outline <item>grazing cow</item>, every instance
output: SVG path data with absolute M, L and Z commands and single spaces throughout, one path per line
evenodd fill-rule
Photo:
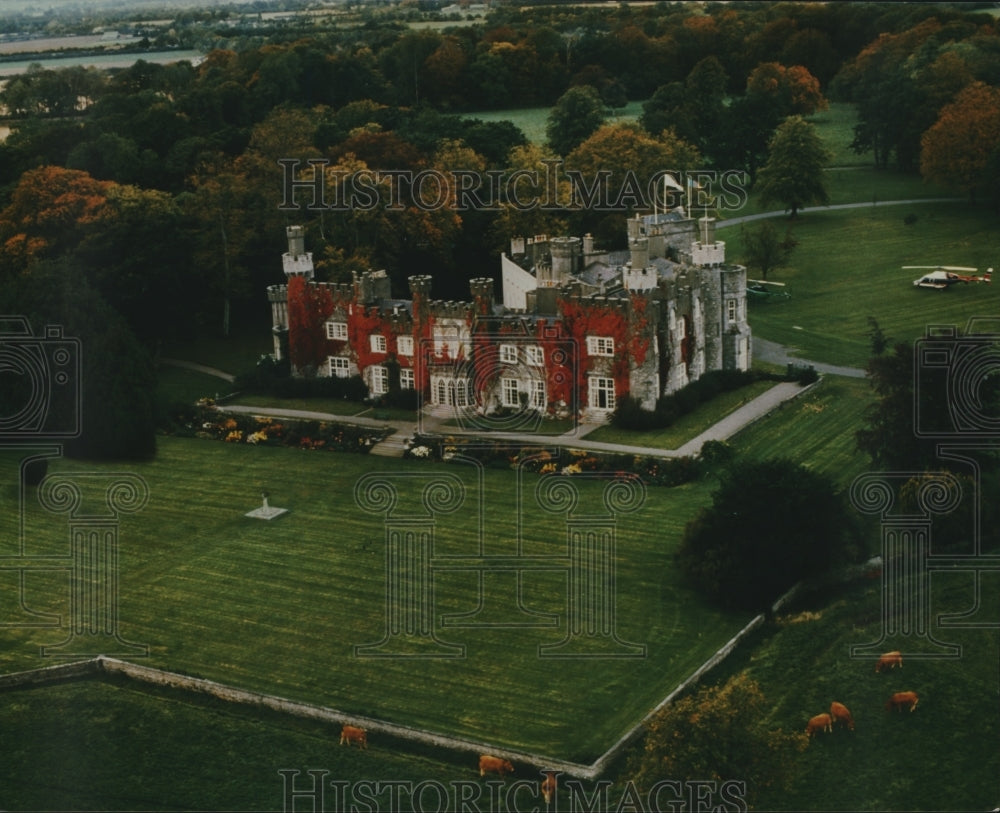
M 556 771 L 545 771 L 546 778 L 541 783 L 541 792 L 546 805 L 548 805 L 557 788 Z
M 853 731 L 855 727 L 851 713 L 846 706 L 836 701 L 831 703 L 830 714 L 834 721 L 843 723 L 847 726 L 849 730 Z
M 832 724 L 833 720 L 830 714 L 824 713 L 813 717 L 808 721 L 806 732 L 810 737 L 817 732 L 822 730 L 828 732 L 832 732 Z
M 892 695 L 885 705 L 886 710 L 895 710 L 902 711 L 904 707 L 908 707 L 910 712 L 914 710 L 918 703 L 919 699 L 917 693 L 912 691 L 906 691 L 904 692 L 897 692 Z
M 900 651 L 893 651 L 881 655 L 876 665 L 875 672 L 879 673 L 884 670 L 898 667 L 902 669 L 902 656 Z
M 487 772 L 500 774 L 501 778 L 505 773 L 512 773 L 514 769 L 511 763 L 504 759 L 497 757 L 485 755 L 481 755 L 479 759 L 479 766 L 480 776 L 484 776 Z
M 367 738 L 365 729 L 360 728 L 348 725 L 343 725 L 340 737 L 340 745 L 346 742 L 349 746 L 353 743 L 358 743 L 360 747 L 367 748 Z

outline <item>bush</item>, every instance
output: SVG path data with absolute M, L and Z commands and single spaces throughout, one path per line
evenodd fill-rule
M 688 524 L 675 560 L 689 583 L 708 598 L 727 607 L 755 610 L 767 609 L 774 600 L 801 579 L 827 572 L 831 567 L 857 559 L 863 547 L 858 543 L 858 529 L 847 507 L 847 501 L 830 478 L 788 460 L 777 459 L 758 462 L 740 461 L 728 467 L 722 474 L 712 504 Z

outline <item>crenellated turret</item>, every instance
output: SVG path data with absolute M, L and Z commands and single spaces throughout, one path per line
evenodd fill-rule
M 494 305 L 494 280 L 490 277 L 483 277 L 470 279 L 470 289 L 473 299 L 476 314 L 487 315 L 492 314 Z
M 286 278 L 297 277 L 303 277 L 308 280 L 312 280 L 314 276 L 312 253 L 304 250 L 304 228 L 299 225 L 286 227 L 286 234 L 288 241 L 288 250 L 282 257 L 284 271 Z

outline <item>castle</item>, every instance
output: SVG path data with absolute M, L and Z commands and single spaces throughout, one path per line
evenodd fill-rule
M 625 394 L 651 410 L 659 397 L 676 391 L 712 369 L 750 369 L 751 337 L 746 315 L 746 268 L 725 262 L 725 243 L 715 240 L 713 218 L 694 219 L 681 209 L 628 219 L 628 250 L 610 253 L 596 250 L 591 236 L 515 238 L 501 260 L 502 303 L 495 301 L 493 277 L 471 279 L 471 301 L 431 300 L 431 276 L 409 276 L 410 299 L 393 299 L 386 271 L 365 272 L 346 284 L 314 282 L 311 253 L 305 251 L 303 227 L 287 227 L 288 251 L 282 257 L 287 282 L 267 289 L 272 308 L 275 359 L 289 358 L 293 376 L 362 377 L 372 397 L 387 396 L 397 390 L 417 390 L 422 403 L 489 415 L 512 411 L 600 419 L 607 416 Z

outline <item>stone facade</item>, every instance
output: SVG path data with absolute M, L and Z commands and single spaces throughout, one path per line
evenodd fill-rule
M 485 277 L 470 280 L 470 301 L 446 301 L 431 299 L 432 277 L 409 277 L 410 299 L 393 299 L 385 271 L 365 272 L 348 284 L 316 283 L 300 226 L 288 227 L 289 251 L 282 257 L 287 284 L 269 286 L 276 359 L 289 355 L 293 376 L 362 376 L 373 397 L 388 395 L 396 389 L 418 389 L 423 403 L 492 414 L 512 410 L 598 418 L 611 412 L 620 398 L 628 393 L 647 408 L 711 370 L 750 368 L 751 336 L 746 317 L 746 268 L 725 262 L 725 244 L 715 240 L 713 219 L 692 220 L 681 210 L 629 219 L 627 252 L 596 251 L 592 237 L 513 238 L 510 254 L 501 256 L 502 304 L 495 301 L 493 278 Z

